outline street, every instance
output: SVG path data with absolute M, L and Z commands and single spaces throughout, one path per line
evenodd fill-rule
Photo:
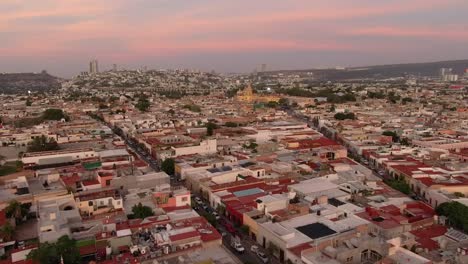
M 234 224 L 227 218 L 223 215 L 220 215 L 220 219 L 216 222 L 218 223 L 216 227 L 220 233 L 225 233 L 225 236 L 223 236 L 223 245 L 234 255 L 243 263 L 260 264 L 264 264 L 257 254 L 251 251 L 252 244 L 258 246 L 259 250 L 269 257 L 267 263 L 276 264 L 280 264 L 279 260 L 274 257 L 265 249 L 260 245 L 251 239 L 248 235 L 243 233 L 240 228 L 236 228 Z M 245 249 L 244 253 L 238 253 L 231 245 L 231 241 L 234 235 L 227 231 L 223 223 L 229 223 L 236 230 L 235 234 L 239 237 L 242 245 Z M 208 211 L 205 210 L 200 206 L 196 204 L 194 205 L 197 209 L 197 212 L 201 215 L 212 213 L 213 209 L 208 207 Z M 205 200 L 203 204 L 207 204 Z

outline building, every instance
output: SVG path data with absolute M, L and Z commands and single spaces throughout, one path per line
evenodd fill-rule
M 280 99 L 280 97 L 275 95 L 266 95 L 254 94 L 253 90 L 250 84 L 243 90 L 239 91 L 238 92 L 236 98 L 239 101 L 249 103 L 260 102 L 264 102 L 264 103 L 272 101 L 278 102 Z
M 42 242 L 54 242 L 63 235 L 68 235 L 70 238 L 72 233 L 72 226 L 81 225 L 81 217 L 75 203 L 75 202 L 72 194 L 58 197 L 55 197 L 39 200 L 37 204 L 39 215 L 38 225 L 39 241 Z
M 90 61 L 89 66 L 89 72 L 90 74 L 94 74 L 99 73 L 98 62 L 98 60 L 96 59 L 94 59 Z

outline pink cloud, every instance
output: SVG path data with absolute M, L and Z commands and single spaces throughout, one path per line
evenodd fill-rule
M 370 36 L 397 37 L 405 37 L 428 38 L 445 38 L 454 40 L 459 39 L 463 39 L 468 40 L 468 30 L 461 28 L 434 28 L 412 27 L 385 27 L 382 26 L 378 27 L 368 27 L 364 28 L 350 29 L 347 34 L 355 36 Z

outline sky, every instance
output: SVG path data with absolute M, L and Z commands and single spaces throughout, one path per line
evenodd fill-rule
M 0 0 L 0 72 L 37 72 L 44 69 L 53 74 L 63 77 L 70 77 L 88 69 L 90 60 L 97 58 L 100 70 L 110 69 L 114 63 L 120 68 L 185 68 L 221 72 L 250 72 L 264 64 L 271 70 L 282 69 L 297 69 L 339 66 L 357 66 L 396 63 L 423 62 L 468 58 L 468 0 L 248 0 L 69 0 Z

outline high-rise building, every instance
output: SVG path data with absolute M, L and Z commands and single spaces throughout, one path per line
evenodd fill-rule
M 266 72 L 267 68 L 267 65 L 266 64 L 262 64 L 261 67 L 261 72 Z
M 113 70 L 114 72 L 117 71 L 117 64 L 113 64 Z
M 440 71 L 440 80 L 446 82 L 453 82 L 458 80 L 458 75 L 453 73 L 452 72 L 452 68 L 441 68 Z
M 90 61 L 89 68 L 89 73 L 91 74 L 95 74 L 99 72 L 98 65 L 98 60 L 94 59 Z
M 443 76 L 447 75 L 452 73 L 452 68 L 441 68 L 440 71 L 440 76 L 442 80 L 443 78 Z

